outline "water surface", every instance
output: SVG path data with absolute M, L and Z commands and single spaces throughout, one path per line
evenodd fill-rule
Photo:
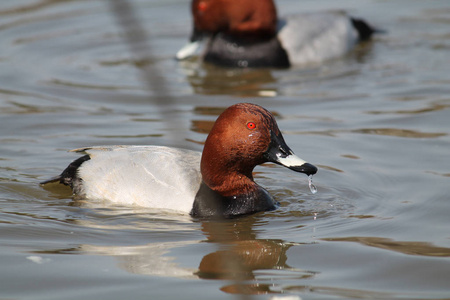
M 120 21 L 108 1 L 19 1 L 2 1 L 0 5 L 0 232 L 0 299 L 219 299 L 242 298 L 269 299 L 274 296 L 291 295 L 305 299 L 450 299 L 450 165 L 449 160 L 450 134 L 450 8 L 447 1 L 303 1 L 287 0 L 277 2 L 281 14 L 327 8 L 344 8 L 371 21 L 388 32 L 361 46 L 347 56 L 322 65 L 284 70 L 229 70 L 201 64 L 195 59 L 180 63 L 173 59 L 174 54 L 187 40 L 190 30 L 189 1 L 136 0 L 131 2 L 139 24 L 149 39 L 130 47 L 126 24 L 134 24 L 132 20 Z M 313 179 L 319 193 L 310 193 L 307 177 L 272 164 L 255 168 L 257 182 L 268 189 L 282 205 L 278 210 L 229 221 L 201 222 L 182 215 L 134 207 L 116 207 L 102 203 L 73 202 L 68 188 L 40 187 L 39 182 L 57 174 L 77 155 L 66 150 L 92 145 L 147 144 L 174 146 L 201 151 L 203 142 L 216 117 L 224 108 L 238 102 L 255 102 L 273 112 L 288 144 L 300 157 L 320 167 Z M 150 51 L 148 56 L 140 56 L 142 49 Z

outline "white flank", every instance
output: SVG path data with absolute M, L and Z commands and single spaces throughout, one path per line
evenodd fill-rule
M 324 61 L 342 56 L 346 53 L 354 46 L 357 41 L 357 33 L 351 24 L 350 18 L 343 12 L 339 11 L 330 11 L 328 12 L 322 12 L 290 15 L 283 19 L 279 19 L 279 29 L 278 37 L 284 49 L 287 51 L 291 64 L 295 65 L 299 65 L 320 63 Z
M 83 180 L 79 188 L 79 194 L 86 199 L 101 200 L 107 200 L 122 205 L 134 205 L 144 207 L 175 210 L 188 213 L 192 208 L 195 196 L 201 183 L 200 164 L 201 152 L 158 146 L 112 146 L 110 147 L 95 147 L 75 150 L 87 152 L 91 159 L 83 163 L 78 170 L 78 174 Z

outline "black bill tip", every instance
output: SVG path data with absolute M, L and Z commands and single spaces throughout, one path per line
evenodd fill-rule
M 294 171 L 304 173 L 309 176 L 309 175 L 313 175 L 317 173 L 318 170 L 317 167 L 309 163 L 305 163 L 299 166 L 291 166 L 288 168 Z

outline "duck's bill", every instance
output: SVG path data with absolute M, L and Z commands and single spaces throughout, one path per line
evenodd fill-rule
M 308 175 L 313 175 L 317 173 L 317 167 L 303 160 L 294 154 L 293 153 L 285 157 L 278 157 L 278 159 L 277 163 L 286 167 L 294 171 L 304 173 Z
M 309 175 L 313 175 L 316 174 L 318 169 L 313 165 L 303 160 L 290 151 L 290 154 L 286 156 L 286 155 L 280 153 L 279 155 L 278 155 L 272 160 L 271 161 L 278 164 L 286 167 L 294 171 L 304 173 L 309 176 Z
M 188 58 L 194 55 L 199 48 L 200 46 L 200 41 L 193 41 L 195 42 L 191 42 L 182 47 L 176 54 L 176 58 L 179 60 L 183 60 Z
M 317 167 L 305 161 L 293 153 L 293 151 L 288 147 L 283 138 L 281 134 L 276 135 L 272 133 L 272 137 L 271 142 L 268 149 L 265 154 L 268 161 L 281 165 L 290 169 L 294 171 L 304 173 L 307 175 L 313 175 L 317 173 Z

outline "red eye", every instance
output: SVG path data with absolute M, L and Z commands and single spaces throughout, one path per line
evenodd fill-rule
M 247 125 L 248 129 L 255 129 L 256 128 L 256 124 L 252 122 L 248 122 Z
M 197 7 L 199 11 L 204 12 L 207 8 L 208 4 L 207 3 L 202 1 L 203 2 L 199 2 Z

